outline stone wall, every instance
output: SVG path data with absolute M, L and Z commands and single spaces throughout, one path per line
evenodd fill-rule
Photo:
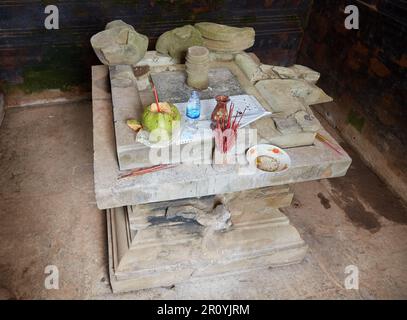
M 33 1 L 14 0 L 0 2 L 0 82 L 6 88 L 17 85 L 26 92 L 33 92 L 53 88 L 66 90 L 76 85 L 90 84 L 90 65 L 99 63 L 90 46 L 89 40 L 92 35 L 104 29 L 107 22 L 116 19 L 121 19 L 132 25 L 140 32 L 150 37 L 150 50 L 154 48 L 156 40 L 160 34 L 176 27 L 201 21 L 211 21 L 236 26 L 253 26 L 256 31 L 256 43 L 253 51 L 269 63 L 288 65 L 295 61 L 302 38 L 304 24 L 311 2 L 307 0 L 203 0 L 196 1 L 186 0 L 125 0 L 115 1 L 111 0 L 97 1 L 65 0 L 52 2 L 48 1 Z M 44 9 L 47 4 L 56 4 L 60 12 L 59 30 L 46 30 L 44 26 L 45 13 Z
M 4 97 L 3 93 L 0 92 L 0 127 L 1 125 L 5 115 L 5 110 Z
M 406 160 L 407 148 L 407 111 L 406 106 L 407 72 L 407 21 L 402 19 L 407 16 L 407 8 L 404 1 L 375 0 L 365 1 L 329 1 L 315 0 L 313 6 L 299 56 L 298 63 L 312 67 L 322 74 L 319 86 L 334 98 L 335 102 L 316 108 L 329 122 L 340 130 L 345 139 L 353 145 L 376 171 L 385 180 L 406 200 L 407 188 Z M 347 4 L 357 5 L 360 11 L 360 30 L 347 30 L 344 26 L 346 15 L 343 10 Z

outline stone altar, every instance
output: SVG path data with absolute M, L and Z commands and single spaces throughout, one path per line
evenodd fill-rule
M 208 89 L 201 91 L 201 99 L 213 98 L 219 94 L 237 95 L 244 93 L 254 96 L 266 110 L 273 112 L 272 118 L 264 118 L 250 125 L 250 128 L 257 130 L 260 139 L 259 143 L 270 143 L 283 148 L 310 145 L 314 144 L 316 132 L 321 128 L 318 120 L 314 117 L 309 105 L 323 103 L 332 99 L 314 84 L 319 75 L 315 72 L 305 67 L 299 66 L 292 68 L 274 67 L 276 77 L 253 82 L 247 69 L 248 61 L 252 61 L 254 67 L 260 66 L 254 57 L 245 53 L 235 54 L 232 61 L 214 60 L 210 61 L 209 84 Z M 136 141 L 136 134 L 126 126 L 126 120 L 130 118 L 140 118 L 144 106 L 151 104 L 154 100 L 150 83 L 150 76 L 158 90 L 160 99 L 173 103 L 186 102 L 192 89 L 184 84 L 186 79 L 185 66 L 166 56 L 150 51 L 134 68 L 128 65 L 109 66 L 113 108 L 113 112 L 118 162 L 121 170 L 152 166 L 158 164 L 152 161 L 149 156 L 150 148 Z M 193 149 L 192 155 L 197 155 L 198 159 L 192 156 L 185 160 L 191 162 L 198 160 L 205 162 L 211 158 L 211 153 L 205 152 L 200 143 L 193 145 L 182 145 L 181 152 L 184 146 Z M 167 152 L 171 153 L 173 149 L 170 145 Z
M 169 286 L 183 281 L 201 278 L 211 278 L 227 274 L 236 274 L 245 270 L 298 263 L 303 259 L 307 248 L 296 230 L 278 209 L 290 205 L 292 196 L 287 184 L 310 180 L 343 176 L 350 166 L 351 160 L 339 145 L 335 144 L 344 154 L 338 154 L 318 141 L 309 146 L 286 149 L 292 160 L 292 167 L 282 176 L 259 172 L 249 175 L 239 175 L 235 166 L 221 173 L 214 171 L 211 165 L 182 164 L 168 170 L 122 180 L 118 180 L 120 173 L 115 144 L 112 98 L 107 66 L 93 66 L 92 71 L 92 88 L 93 104 L 95 189 L 97 204 L 100 209 L 107 209 L 110 281 L 114 292 L 126 291 L 159 286 Z M 191 206 L 207 212 L 211 215 L 216 203 L 222 203 L 229 212 L 230 225 L 225 221 L 225 230 L 214 230 L 210 222 L 201 224 L 195 215 L 184 208 Z M 259 129 L 260 139 L 268 140 L 270 132 L 275 133 L 272 119 L 264 119 L 255 123 Z M 324 135 L 330 137 L 325 131 L 321 130 Z M 243 190 L 266 188 L 252 191 Z M 149 61 L 154 62 L 150 54 Z

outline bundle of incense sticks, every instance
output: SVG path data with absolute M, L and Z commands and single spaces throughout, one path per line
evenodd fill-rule
M 138 176 L 154 172 L 166 169 L 172 168 L 177 166 L 176 164 L 172 165 L 173 164 L 162 164 L 160 165 L 156 165 L 151 167 L 143 168 L 136 169 L 126 173 L 122 174 L 118 177 L 119 181 L 121 179 L 128 178 L 136 176 Z
M 240 123 L 247 109 L 246 107 L 243 112 L 236 112 L 234 116 L 233 115 L 234 109 L 235 107 L 233 103 L 230 103 L 229 111 L 226 107 L 227 114 L 226 116 L 216 121 L 216 126 L 214 130 L 215 140 L 215 145 L 222 153 L 226 153 L 230 151 L 234 145 L 236 141 L 237 135 L 237 131 L 240 125 Z
M 317 133 L 316 136 L 316 138 L 326 145 L 330 148 L 337 152 L 338 154 L 343 155 L 341 151 L 337 148 L 325 137 L 319 133 Z

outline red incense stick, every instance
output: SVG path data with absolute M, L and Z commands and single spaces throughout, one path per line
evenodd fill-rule
M 232 102 L 229 109 L 229 111 L 227 125 L 227 129 L 231 128 L 230 127 L 231 121 L 231 117 L 233 113 L 234 108 L 234 104 Z
M 240 118 L 236 126 L 237 129 L 240 125 L 240 123 L 247 109 L 247 106 L 242 113 Z
M 328 141 L 328 139 L 323 136 L 319 133 L 317 133 L 316 136 L 316 138 L 338 153 L 338 154 L 343 155 L 342 152 L 339 151 L 333 144 Z
M 157 91 L 155 86 L 153 84 L 153 91 L 157 106 L 157 111 L 160 112 L 160 109 L 158 96 Z
M 157 165 L 150 167 L 137 169 L 133 170 L 128 173 L 125 173 L 119 176 L 118 179 L 121 179 L 133 177 L 142 175 L 155 172 L 161 170 L 166 169 L 173 168 L 177 166 L 176 164 L 160 164 L 162 165 Z
M 234 117 L 234 119 L 232 125 L 232 129 L 235 130 L 236 123 L 238 114 L 240 113 L 238 112 L 237 111 Z

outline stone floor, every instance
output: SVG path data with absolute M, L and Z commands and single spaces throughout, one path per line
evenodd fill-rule
M 160 288 L 117 295 L 111 294 L 107 272 L 106 220 L 103 213 L 96 208 L 93 191 L 91 102 L 83 102 L 73 104 L 9 109 L 0 130 L 0 298 L 28 299 L 32 298 L 115 299 L 283 299 L 348 299 L 407 298 L 407 209 L 350 149 L 354 162 L 346 177 L 342 178 L 298 184 L 294 188 L 296 194 L 293 205 L 284 211 L 298 229 L 310 248 L 305 260 L 299 265 L 253 272 L 220 278 L 212 282 L 193 282 L 166 288 Z M 44 268 L 48 265 L 58 266 L 60 278 L 59 290 L 47 290 L 44 286 Z M 345 269 L 349 264 L 359 267 L 360 291 L 344 289 Z

